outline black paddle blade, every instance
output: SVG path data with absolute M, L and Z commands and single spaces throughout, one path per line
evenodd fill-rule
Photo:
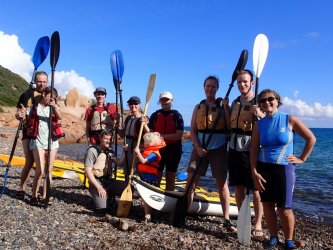
M 58 61 L 59 56 L 60 52 L 60 40 L 59 33 L 60 32 L 56 31 L 52 34 L 51 39 L 51 44 L 50 61 L 51 69 L 54 70 Z
M 232 76 L 232 84 L 237 78 L 238 72 L 239 70 L 243 70 L 245 68 L 248 58 L 248 50 L 244 49 L 241 53 L 241 54 L 238 61 Z
M 188 199 L 187 195 L 184 195 L 177 200 L 175 209 L 172 217 L 171 218 L 172 221 L 171 222 L 174 227 L 181 227 L 185 226 L 185 219 L 187 214 L 188 206 Z

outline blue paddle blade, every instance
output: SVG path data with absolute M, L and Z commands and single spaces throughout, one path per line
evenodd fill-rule
M 50 44 L 50 40 L 48 36 L 43 36 L 45 37 L 41 37 L 37 42 L 32 59 L 34 66 L 35 70 L 41 65 L 46 58 L 49 52 Z
M 113 76 L 114 79 L 120 82 L 122 81 L 122 78 L 124 70 L 124 65 L 123 58 L 122 54 L 120 50 L 115 50 L 115 51 L 111 53 L 110 63 Z

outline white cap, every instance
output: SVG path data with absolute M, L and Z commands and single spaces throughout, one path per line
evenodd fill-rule
M 166 91 L 162 91 L 164 92 L 161 92 L 159 96 L 159 100 L 162 98 L 167 98 L 171 100 L 173 100 L 173 96 L 170 92 Z

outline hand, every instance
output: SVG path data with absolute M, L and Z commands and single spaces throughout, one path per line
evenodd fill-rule
M 144 123 L 148 124 L 149 122 L 149 118 L 146 116 L 142 116 L 140 120 L 143 124 Z
M 98 191 L 98 195 L 100 198 L 104 198 L 107 197 L 107 193 L 105 189 L 101 186 L 101 187 L 97 189 Z
M 17 112 L 17 116 L 20 118 L 24 118 L 27 114 L 27 109 L 21 104 L 20 103 L 20 108 Z
M 123 146 L 123 151 L 127 152 L 128 150 L 128 144 L 124 145 Z
M 50 98 L 50 102 L 49 105 L 54 108 L 58 107 L 57 106 L 57 105 L 54 98 Z
M 229 102 L 229 98 L 228 97 L 224 97 L 226 98 L 222 99 L 221 104 L 222 102 L 223 106 L 228 106 Z
M 207 153 L 208 152 L 204 149 L 200 147 L 198 147 L 197 146 L 196 151 L 199 157 L 204 157 Z
M 140 155 L 140 149 L 137 147 L 135 147 L 133 151 L 136 155 Z
M 255 185 L 259 192 L 261 192 L 265 190 L 264 183 L 266 183 L 266 181 L 260 174 L 256 172 L 257 173 L 254 173 L 252 174 L 254 182 Z
M 265 117 L 265 113 L 261 111 L 261 109 L 257 106 L 259 105 L 252 105 L 250 111 L 251 109 L 252 114 L 257 117 L 260 118 L 261 118 Z
M 305 162 L 306 161 L 302 159 L 297 157 L 292 154 L 290 154 L 286 157 L 286 161 L 289 163 L 294 164 L 301 164 Z

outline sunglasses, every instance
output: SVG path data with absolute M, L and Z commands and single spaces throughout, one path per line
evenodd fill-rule
M 267 98 L 263 98 L 259 100 L 259 103 L 263 103 L 261 104 L 266 103 L 266 101 L 271 102 L 275 100 L 277 98 L 273 97 L 269 97 Z

